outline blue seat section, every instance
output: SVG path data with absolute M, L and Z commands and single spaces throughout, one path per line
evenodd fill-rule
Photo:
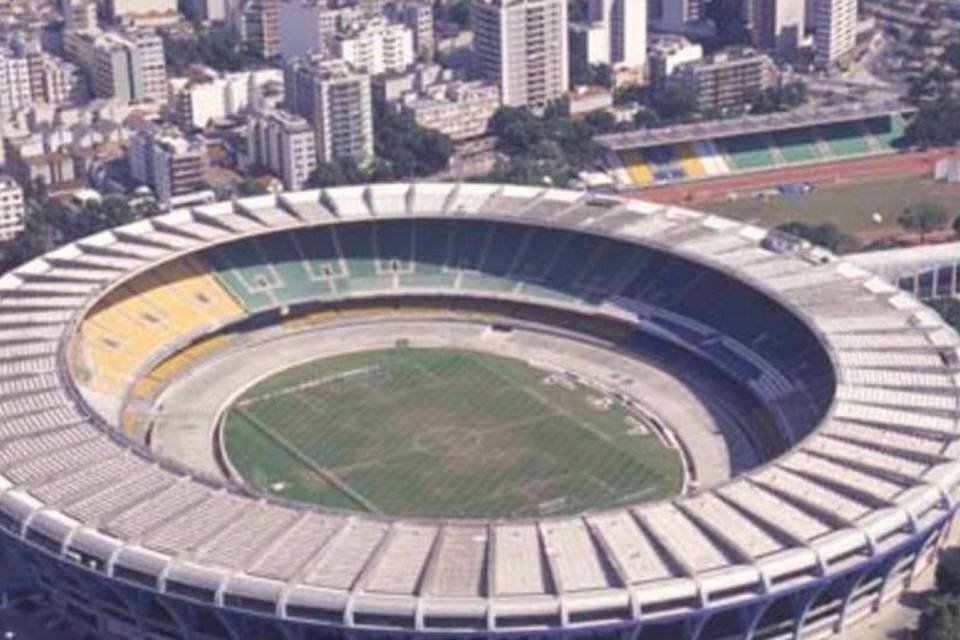
M 323 226 L 299 230 L 293 237 L 301 253 L 307 262 L 307 268 L 313 278 L 324 277 L 330 278 L 347 277 L 346 268 L 336 247 L 333 237 L 331 227 Z
M 391 289 L 394 281 L 393 272 L 388 269 L 382 269 L 378 259 L 375 243 L 375 225 L 364 222 L 356 222 L 337 226 L 333 230 L 335 242 L 339 247 L 349 277 L 337 283 L 338 293 L 366 293 Z
M 414 227 L 413 222 L 401 220 L 395 220 L 378 224 L 374 227 L 381 271 L 408 272 L 413 271 Z
M 528 229 L 524 236 L 518 236 L 516 247 L 518 251 L 522 249 L 522 253 L 518 256 L 513 268 L 513 274 L 518 280 L 533 282 L 545 281 L 547 272 L 553 263 L 568 238 L 569 234 L 561 230 L 540 228 L 533 227 Z

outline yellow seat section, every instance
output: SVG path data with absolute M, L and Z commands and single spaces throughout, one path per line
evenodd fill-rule
M 706 175 L 706 171 L 693 144 L 688 142 L 678 144 L 679 153 L 682 167 L 687 177 L 701 177 Z
M 172 262 L 140 275 L 109 293 L 95 305 L 80 327 L 78 355 L 82 358 L 84 376 L 93 388 L 120 395 L 141 368 L 164 348 L 189 335 L 206 332 L 244 315 L 243 309 L 201 263 L 187 259 Z
M 654 178 L 653 171 L 641 151 L 627 151 L 620 154 L 624 165 L 627 169 L 630 176 L 634 183 L 638 185 L 647 185 L 654 182 Z
M 196 361 L 224 348 L 230 340 L 230 336 L 221 334 L 204 338 L 161 362 L 147 374 L 137 381 L 133 392 L 135 396 L 146 399 L 152 397 L 160 387 Z

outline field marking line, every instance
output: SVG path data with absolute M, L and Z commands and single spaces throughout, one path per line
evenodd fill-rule
M 572 422 L 581 429 L 592 434 L 598 438 L 608 443 L 613 443 L 613 438 L 589 424 L 582 422 L 577 418 L 564 409 L 558 406 L 531 388 L 525 386 L 520 389 L 536 399 L 542 404 L 558 415 L 566 418 Z
M 579 475 L 598 486 L 605 491 L 616 500 L 618 492 L 601 480 L 590 473 L 583 471 L 581 471 Z
M 319 465 L 312 459 L 267 426 L 255 416 L 241 407 L 236 407 L 237 412 L 264 435 L 275 442 L 288 452 L 322 477 L 349 498 L 371 512 L 379 514 L 380 510 L 372 503 L 337 475 Z
M 369 366 L 328 375 L 323 377 L 311 379 L 299 384 L 282 388 L 273 392 L 263 394 L 258 396 L 242 399 L 235 404 L 239 407 L 244 407 L 265 401 L 270 400 L 287 395 L 293 395 L 303 390 L 325 385 L 331 382 L 347 379 L 356 376 L 378 371 L 380 369 L 379 365 L 371 365 Z

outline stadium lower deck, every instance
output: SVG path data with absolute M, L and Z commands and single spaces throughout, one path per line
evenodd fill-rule
M 957 441 L 957 336 L 929 309 L 873 275 L 822 252 L 751 226 L 689 210 L 570 191 L 498 185 L 390 184 L 266 196 L 184 210 L 87 238 L 46 255 L 0 278 L 0 531 L 6 556 L 17 562 L 29 584 L 104 637 L 319 638 L 350 636 L 617 636 L 637 639 L 818 637 L 849 626 L 898 594 L 911 577 L 928 565 L 952 518 L 960 488 Z M 121 434 L 125 404 L 164 385 L 183 363 L 202 359 L 246 323 L 272 323 L 312 305 L 405 296 L 440 296 L 503 305 L 526 303 L 601 323 L 612 320 L 630 327 L 620 346 L 642 352 L 653 337 L 711 364 L 763 402 L 776 421 L 770 455 L 787 452 L 729 481 L 672 500 L 563 517 L 514 520 L 388 518 L 283 503 L 160 459 Z
M 894 115 L 858 121 L 833 123 L 813 127 L 795 128 L 769 132 L 668 144 L 606 154 L 605 163 L 618 185 L 641 187 L 698 179 L 727 176 L 745 172 L 767 170 L 897 152 L 901 147 L 906 124 L 902 116 Z

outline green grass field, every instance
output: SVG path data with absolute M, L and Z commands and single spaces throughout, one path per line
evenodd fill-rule
M 769 227 L 795 221 L 816 224 L 831 222 L 847 233 L 856 234 L 884 229 L 898 230 L 897 219 L 905 208 L 926 202 L 942 206 L 950 214 L 957 213 L 957 202 L 960 197 L 960 186 L 935 182 L 929 178 L 913 177 L 880 182 L 862 183 L 853 182 L 822 187 L 807 195 L 774 197 L 764 200 L 751 197 L 729 202 L 697 205 L 702 209 Z M 873 213 L 880 213 L 884 221 L 879 227 L 872 220 Z
M 682 486 L 681 458 L 616 402 L 609 401 L 590 388 L 505 357 L 462 350 L 401 348 L 358 353 L 310 362 L 272 376 L 246 391 L 226 414 L 224 440 L 227 457 L 249 483 L 268 492 L 330 506 L 408 516 L 457 517 L 498 517 L 564 513 L 674 496 Z

